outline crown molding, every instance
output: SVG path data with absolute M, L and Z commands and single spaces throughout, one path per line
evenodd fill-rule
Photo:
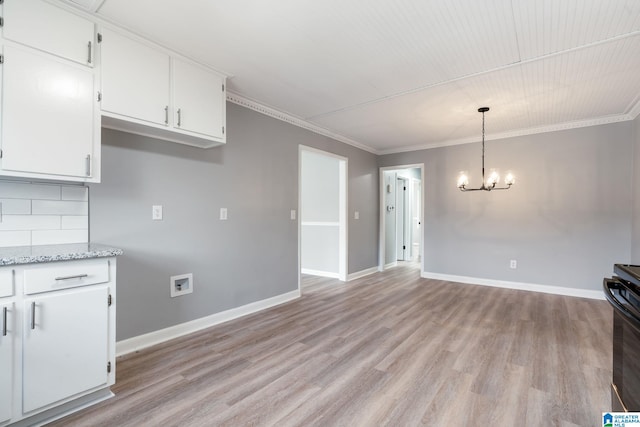
M 499 133 L 485 135 L 485 140 L 496 140 L 530 135 L 595 126 L 633 120 L 635 117 L 631 113 L 612 116 L 608 116 L 585 120 L 561 123 L 551 125 L 521 129 Z M 385 150 L 379 150 L 377 154 L 382 155 L 423 150 L 444 147 L 474 143 L 479 141 L 478 137 L 472 137 L 453 140 L 440 141 L 433 143 L 416 146 L 408 146 Z M 634 108 L 634 110 L 640 110 L 640 102 Z
M 262 104 L 238 94 L 231 92 L 227 92 L 227 100 L 241 106 L 313 132 L 336 140 L 374 154 L 381 155 L 424 150 L 479 142 L 477 136 L 452 140 L 440 141 L 428 144 L 408 146 L 384 150 L 377 150 L 356 141 L 313 124 L 303 119 Z M 627 114 L 623 114 L 590 119 L 522 129 L 494 134 L 487 134 L 484 140 L 496 140 L 566 130 L 595 126 L 634 120 L 640 113 L 640 100 Z
M 373 154 L 380 154 L 377 150 L 344 136 L 335 133 L 307 121 L 301 118 L 265 105 L 233 92 L 227 90 L 227 100 L 233 103 L 247 108 L 257 112 L 293 125 L 310 131 L 336 140 L 363 150 Z
M 640 96 L 638 100 L 629 111 L 629 113 L 627 114 L 630 118 L 630 120 L 633 120 L 640 115 Z

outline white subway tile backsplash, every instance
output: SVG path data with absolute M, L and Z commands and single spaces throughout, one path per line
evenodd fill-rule
M 55 229 L 60 229 L 61 223 L 60 216 L 50 215 L 3 215 L 2 220 L 0 223 L 0 231 L 40 230 Z
M 26 215 L 31 214 L 31 200 L 21 199 L 16 199 L 0 198 L 0 214 L 5 215 L 15 215 L 19 214 Z
M 88 216 L 62 216 L 61 229 L 88 229 Z
M 80 186 L 62 186 L 62 200 L 88 201 L 88 187 Z
M 38 200 L 32 200 L 32 215 L 88 215 L 88 202 L 70 201 L 60 201 Z
M 45 245 L 56 244 L 79 243 L 83 243 L 88 241 L 88 230 L 34 230 L 32 233 L 32 245 Z
M 37 184 L 13 182 L 0 181 L 0 198 L 33 199 L 60 200 L 61 196 L 61 185 L 47 184 Z
M 0 231 L 0 247 L 21 246 L 31 245 L 31 231 Z
M 89 234 L 88 228 L 89 224 L 88 210 L 89 190 L 86 186 L 54 184 L 37 184 L 25 182 L 0 181 L 0 247 L 15 246 L 74 243 L 87 243 Z

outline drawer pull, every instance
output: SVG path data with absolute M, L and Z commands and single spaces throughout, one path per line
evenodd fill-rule
M 36 304 L 37 303 L 33 302 L 31 304 L 31 329 L 34 330 L 35 328 L 35 318 Z
M 81 275 L 77 275 L 67 276 L 57 277 L 53 280 L 58 281 L 59 281 L 75 279 L 79 279 L 88 277 L 88 274 L 79 274 Z
M 7 314 L 8 310 L 7 307 L 4 307 L 3 310 L 3 326 L 2 335 L 5 336 L 7 335 Z

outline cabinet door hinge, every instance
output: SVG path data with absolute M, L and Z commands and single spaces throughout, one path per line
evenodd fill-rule
M 0 26 L 1 28 L 4 24 L 4 18 L 2 17 L 0 17 Z M 0 4 L 2 4 L 1 1 Z
M 225 86 L 226 85 L 222 84 L 222 89 L 223 93 L 225 90 Z
M 0 158 L 4 157 L 3 156 L 3 152 L 0 148 Z
M 107 373 L 111 373 L 111 369 L 112 369 L 110 360 L 107 364 Z
M 102 96 L 100 91 L 98 91 L 97 94 L 97 101 L 100 102 L 101 102 Z
M 4 62 L 4 55 L 0 55 L 0 64 L 3 64 Z
M 112 304 L 112 296 L 110 293 L 108 296 L 108 306 L 111 306 Z
M 102 42 L 102 35 L 101 33 L 97 33 L 97 42 L 100 43 Z
M 406 246 L 403 245 L 403 250 L 406 250 Z
M 223 125 L 222 130 L 222 134 L 226 133 L 225 132 L 225 128 Z

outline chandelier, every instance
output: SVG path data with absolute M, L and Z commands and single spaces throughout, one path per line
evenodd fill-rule
M 489 111 L 489 107 L 482 107 L 477 110 L 482 113 L 482 185 L 477 188 L 467 188 L 469 181 L 466 172 L 461 172 L 458 179 L 457 185 L 460 190 L 464 192 L 467 191 L 478 191 L 482 190 L 486 191 L 497 190 L 507 190 L 514 184 L 515 180 L 514 176 L 509 172 L 505 178 L 505 187 L 497 187 L 500 178 L 497 171 L 492 169 L 489 177 L 485 180 L 485 112 Z

